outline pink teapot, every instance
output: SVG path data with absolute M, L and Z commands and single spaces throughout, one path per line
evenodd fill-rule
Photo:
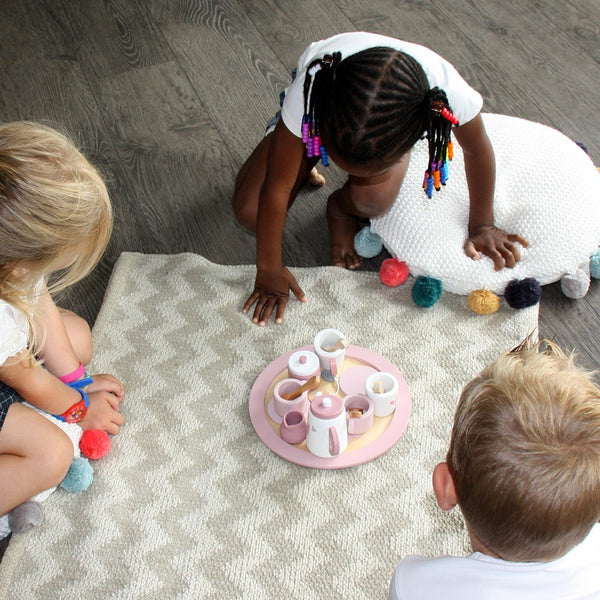
M 308 427 L 306 440 L 307 448 L 312 454 L 324 458 L 331 458 L 339 455 L 347 448 L 348 440 L 346 413 L 342 399 L 334 394 L 315 396 L 311 403 L 308 414 Z

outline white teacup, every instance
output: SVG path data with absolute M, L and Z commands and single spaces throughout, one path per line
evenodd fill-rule
M 321 369 L 321 377 L 327 381 L 332 381 L 336 378 L 345 358 L 347 344 L 345 336 L 341 331 L 334 329 L 323 329 L 316 334 L 313 342 L 314 350 L 319 358 Z M 337 346 L 341 341 L 346 342 L 344 346 Z
M 386 372 L 376 372 L 368 376 L 365 382 L 365 390 L 368 397 L 373 401 L 374 407 L 374 416 L 381 417 L 387 416 L 394 412 L 399 389 L 399 383 L 396 377 L 390 373 Z

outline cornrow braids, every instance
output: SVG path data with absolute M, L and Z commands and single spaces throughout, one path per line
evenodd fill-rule
M 326 165 L 327 154 L 322 143 L 323 138 L 332 152 L 349 163 L 361 163 L 374 161 L 397 162 L 425 135 L 429 138 L 429 155 L 428 172 L 445 184 L 447 177 L 447 164 L 442 178 L 442 166 L 449 157 L 450 125 L 457 123 L 451 112 L 445 93 L 438 88 L 431 89 L 423 68 L 412 56 L 388 47 L 374 47 L 354 54 L 342 60 L 339 52 L 308 64 L 304 90 L 303 142 L 307 145 L 307 156 L 319 156 L 314 152 L 317 138 L 322 160 Z

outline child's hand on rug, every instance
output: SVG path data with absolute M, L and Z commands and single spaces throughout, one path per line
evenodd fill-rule
M 99 429 L 109 434 L 114 435 L 118 433 L 125 420 L 119 410 L 119 406 L 122 398 L 106 390 L 102 390 L 90 391 L 88 387 L 89 406 L 87 413 L 84 419 L 78 423 L 84 430 L 91 429 Z
M 290 289 L 301 302 L 306 302 L 307 298 L 294 277 L 286 267 L 281 267 L 279 271 L 277 269 L 268 271 L 258 269 L 253 292 L 246 301 L 242 310 L 244 314 L 248 313 L 253 304 L 256 304 L 251 321 L 261 326 L 266 326 L 274 310 L 275 312 L 275 323 L 279 324 L 283 322 L 283 315 L 289 299 Z
M 114 395 L 119 399 L 119 403 L 123 399 L 125 390 L 122 382 L 112 375 L 108 374 L 97 374 L 92 376 L 94 381 L 86 388 L 89 393 L 99 391 L 104 391 L 109 392 Z
M 526 249 L 529 245 L 528 240 L 517 234 L 510 234 L 492 225 L 483 225 L 469 230 L 469 237 L 464 247 L 464 251 L 468 257 L 474 260 L 479 260 L 483 254 L 491 258 L 494 264 L 494 268 L 497 272 L 504 267 L 513 268 L 520 259 L 520 253 L 518 248 L 515 244 L 516 242 Z

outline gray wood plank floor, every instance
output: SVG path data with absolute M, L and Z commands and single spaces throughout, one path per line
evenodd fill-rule
M 548 124 L 587 144 L 596 163 L 600 164 L 600 113 L 597 109 L 600 74 L 600 3 L 592 1 L 570 0 L 559 3 L 525 0 L 442 1 L 336 0 L 331 2 L 278 0 L 114 0 L 95 3 L 65 0 L 4 0 L 1 5 L 0 36 L 0 120 L 30 119 L 43 121 L 68 132 L 106 175 L 116 214 L 115 232 L 105 258 L 95 272 L 68 293 L 63 302 L 94 322 L 113 264 L 122 250 L 152 253 L 197 252 L 220 264 L 252 263 L 254 259 L 254 238 L 234 226 L 229 203 L 237 170 L 260 138 L 265 122 L 276 110 L 278 93 L 288 82 L 288 71 L 308 42 L 342 31 L 360 29 L 393 35 L 430 46 L 453 62 L 461 72 L 485 97 L 485 111 L 509 114 Z M 598 367 L 600 287 L 595 281 L 586 299 L 575 301 L 563 297 L 558 284 L 544 287 L 539 332 L 578 350 L 587 366 Z M 325 190 L 304 190 L 289 214 L 284 258 L 291 267 L 328 264 L 327 230 L 323 216 L 326 196 L 344 177 L 333 168 Z M 377 269 L 381 258 L 367 261 L 363 269 Z
M 222 265 L 253 263 L 255 239 L 234 226 L 230 204 L 235 174 L 262 134 L 265 121 L 276 111 L 278 94 L 288 82 L 288 71 L 308 42 L 347 30 L 371 30 L 427 45 L 449 59 L 473 86 L 483 93 L 486 111 L 509 114 L 547 124 L 588 145 L 595 163 L 600 165 L 600 113 L 598 106 L 600 71 L 600 4 L 595 0 L 565 0 L 556 3 L 539 0 L 433 0 L 425 3 L 412 0 L 331 0 L 105 0 L 99 3 L 74 0 L 1 0 L 0 5 L 0 121 L 26 119 L 42 121 L 68 132 L 106 176 L 116 215 L 115 232 L 105 257 L 94 273 L 67 293 L 63 303 L 94 322 L 113 266 L 121 251 L 156 253 L 196 252 Z M 586 298 L 575 302 L 563 296 L 557 283 L 543 288 L 539 332 L 579 352 L 582 363 L 596 369 L 600 364 L 599 318 L 600 284 L 594 280 Z M 324 208 L 327 195 L 344 178 L 332 168 L 326 190 L 304 190 L 289 214 L 284 258 L 289 266 L 312 266 L 329 264 Z M 376 269 L 381 259 L 372 259 L 363 268 Z

